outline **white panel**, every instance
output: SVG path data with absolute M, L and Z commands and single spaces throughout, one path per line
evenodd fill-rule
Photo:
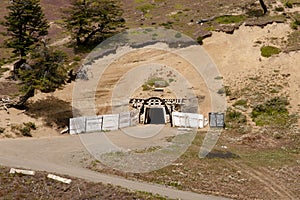
M 174 126 L 181 127 L 186 127 L 203 128 L 204 126 L 204 119 L 203 115 L 194 113 L 189 113 L 173 112 L 172 114 L 173 124 Z
M 56 175 L 50 174 L 48 174 L 47 177 L 48 178 L 61 182 L 68 184 L 69 184 L 73 181 L 70 179 L 64 178 Z
M 102 124 L 102 120 L 103 116 L 95 116 L 91 117 L 86 117 L 86 132 L 92 132 L 101 131 Z
M 130 126 L 131 122 L 130 112 L 123 112 L 125 113 L 120 113 L 119 116 L 119 128 L 123 128 L 128 127 Z
M 130 112 L 130 117 L 131 119 L 130 126 L 136 126 L 139 122 L 139 112 L 136 110 L 134 110 Z
M 103 115 L 103 122 L 102 129 L 103 131 L 112 130 L 118 130 L 119 126 L 119 114 L 112 114 L 110 115 Z
M 12 174 L 19 173 L 17 174 L 31 175 L 35 175 L 35 171 L 28 170 L 24 170 L 20 169 L 11 168 L 9 173 Z
M 69 131 L 71 135 L 73 134 L 77 134 L 85 132 L 85 117 L 78 117 L 76 118 L 70 118 L 69 123 L 69 130 L 71 131 Z

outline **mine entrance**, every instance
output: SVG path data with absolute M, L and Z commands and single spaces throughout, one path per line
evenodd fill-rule
M 145 124 L 165 124 L 166 122 L 164 109 L 162 108 L 153 107 L 151 108 L 147 108 L 146 110 L 145 117 L 146 115 L 145 120 Z

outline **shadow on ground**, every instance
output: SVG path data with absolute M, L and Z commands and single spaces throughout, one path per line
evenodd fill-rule
M 228 151 L 224 152 L 224 151 L 217 150 L 213 150 L 213 151 L 209 153 L 206 157 L 209 158 L 220 158 L 224 159 L 235 158 L 239 158 L 241 157 L 237 155 Z
M 28 103 L 28 108 L 25 113 L 26 114 L 31 117 L 36 118 L 42 118 L 44 121 L 46 126 L 50 126 L 51 127 L 55 126 L 58 128 L 63 128 L 69 125 L 69 118 L 73 118 L 71 103 L 62 100 L 55 97 L 47 97 L 47 98 L 39 100 L 33 103 Z

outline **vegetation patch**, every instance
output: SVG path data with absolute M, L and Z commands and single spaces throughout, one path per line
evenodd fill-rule
M 300 14 L 299 13 L 295 13 L 293 16 L 294 21 L 291 22 L 291 28 L 295 30 L 297 30 L 300 25 Z
M 233 106 L 242 106 L 247 107 L 247 102 L 249 102 L 245 99 L 240 99 L 234 103 Z
M 228 108 L 226 112 L 226 115 L 225 124 L 227 128 L 238 128 L 242 125 L 245 125 L 247 121 L 246 116 L 240 112 L 235 110 L 231 108 Z
M 4 133 L 5 129 L 6 128 L 0 127 L 0 134 Z
M 275 11 L 279 12 L 283 12 L 284 10 L 284 8 L 282 7 L 277 7 L 276 6 Z
M 292 3 L 289 1 L 285 2 L 284 5 L 288 8 L 293 8 L 293 3 Z
M 160 82 L 161 85 L 164 85 L 160 87 L 166 87 L 170 85 L 168 84 L 174 81 L 174 79 L 169 79 L 169 82 L 165 81 L 163 78 L 159 77 L 152 77 L 150 78 L 142 85 L 143 91 L 145 91 L 153 89 L 155 87 L 155 83 L 158 82 Z
M 11 130 L 17 135 L 21 135 L 27 137 L 32 137 L 31 130 L 36 130 L 36 126 L 33 122 L 30 122 L 21 124 L 17 125 L 17 124 L 11 126 Z
M 220 24 L 228 24 L 239 23 L 244 21 L 246 17 L 243 15 L 224 15 L 226 16 L 221 16 L 216 18 L 215 21 L 216 22 Z
M 221 95 L 225 94 L 226 96 L 230 96 L 231 94 L 231 92 L 229 86 L 224 86 L 224 87 L 219 89 L 217 92 L 217 93 Z
M 296 30 L 294 31 L 290 34 L 288 36 L 286 50 L 287 52 L 291 51 L 295 51 L 300 49 L 300 30 Z
M 261 55 L 264 57 L 271 57 L 273 55 L 278 54 L 282 51 L 278 48 L 273 46 L 264 46 L 260 49 L 261 51 Z
M 253 109 L 251 113 L 251 116 L 253 120 L 256 124 L 258 126 L 266 126 L 264 125 L 273 126 L 279 126 L 283 128 L 285 127 L 287 128 L 296 121 L 293 120 L 294 117 L 289 115 L 288 109 L 286 108 L 289 103 L 286 98 L 278 97 L 276 97 L 269 100 L 262 104 L 256 105 Z
M 138 149 L 133 151 L 135 153 L 147 153 L 154 152 L 160 149 L 162 149 L 162 147 L 158 146 L 153 146 L 146 148 L 142 149 Z
M 283 163 L 286 164 L 286 165 L 295 163 L 295 155 L 294 155 L 287 151 L 282 149 L 276 149 L 274 150 L 267 150 L 254 152 L 248 153 L 241 155 L 247 164 L 248 163 L 249 165 L 258 166 L 266 166 L 266 167 L 270 166 L 274 167 L 278 166 L 282 166 Z
M 135 8 L 138 10 L 139 10 L 145 14 L 146 13 L 147 13 L 156 7 L 154 4 L 146 3 L 147 4 L 140 5 Z

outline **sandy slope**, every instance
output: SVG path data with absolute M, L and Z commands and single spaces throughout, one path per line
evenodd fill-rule
M 288 24 L 277 24 L 275 23 L 264 28 L 256 27 L 249 27 L 241 26 L 239 30 L 236 30 L 234 34 L 230 35 L 222 33 L 214 33 L 211 38 L 206 39 L 203 46 L 215 62 L 224 78 L 224 84 L 234 88 L 237 89 L 243 84 L 236 84 L 243 82 L 251 76 L 254 76 L 260 74 L 263 79 L 268 79 L 272 71 L 277 70 L 282 74 L 290 74 L 290 76 L 287 80 L 289 85 L 282 89 L 287 92 L 291 99 L 290 100 L 291 106 L 290 111 L 293 113 L 299 113 L 300 87 L 300 52 L 282 53 L 269 58 L 265 58 L 260 55 L 260 47 L 263 45 L 275 45 L 267 38 L 285 38 L 291 30 Z M 256 43 L 259 40 L 261 44 Z

